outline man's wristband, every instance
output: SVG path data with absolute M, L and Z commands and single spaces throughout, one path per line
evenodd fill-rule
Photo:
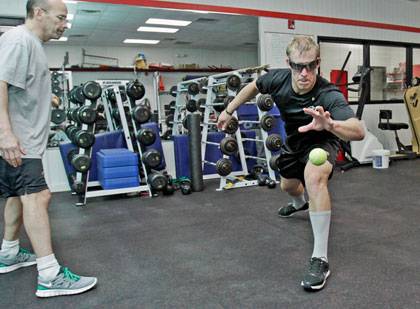
M 234 111 L 230 112 L 226 109 L 225 110 L 226 114 L 230 115 L 228 116 L 233 116 Z

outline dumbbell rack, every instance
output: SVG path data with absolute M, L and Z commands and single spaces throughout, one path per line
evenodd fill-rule
M 87 192 L 89 184 L 88 182 L 89 176 L 89 169 L 85 172 L 77 171 L 75 178 L 72 185 L 81 184 L 82 188 L 77 190 L 78 194 L 78 202 L 76 202 L 76 206 L 82 206 L 86 205 L 86 198 L 89 197 L 89 192 Z M 89 158 L 91 158 L 93 145 L 86 148 L 79 147 L 78 155 L 85 155 Z M 81 123 L 81 131 L 85 131 L 90 132 L 93 134 L 95 129 L 95 122 L 91 123 L 92 124 Z M 85 98 L 83 106 L 87 106 L 93 109 L 96 109 L 97 102 L 98 98 L 99 100 L 100 94 L 97 99 L 89 99 Z M 87 84 L 86 82 L 83 87 Z
M 176 93 L 174 117 L 173 122 L 172 135 L 178 135 L 186 133 L 186 129 L 183 127 L 182 122 L 183 118 L 186 117 L 186 101 L 185 99 L 198 101 L 201 93 L 201 88 L 202 88 L 200 83 L 204 83 L 209 77 L 201 77 L 199 78 L 181 82 L 177 84 L 177 89 Z M 197 92 L 191 91 L 191 85 L 197 85 Z
M 51 122 L 50 127 L 53 129 L 59 126 L 64 123 L 65 123 L 66 119 L 65 114 L 66 116 L 66 111 L 69 107 L 68 95 L 69 89 L 73 88 L 72 76 L 72 72 L 66 71 L 52 71 L 51 74 L 52 89 L 52 93 L 58 96 L 61 101 L 60 107 L 54 108 L 52 110 Z M 59 117 L 55 118 L 55 115 L 58 115 Z M 57 121 L 53 121 L 57 119 Z
M 235 76 L 239 77 L 241 81 L 246 80 L 253 80 L 259 76 L 262 70 L 266 69 L 268 66 L 260 66 L 258 67 L 246 68 L 210 76 L 208 82 L 207 89 L 206 106 L 204 116 L 202 135 L 202 143 L 201 147 L 203 166 L 204 170 L 206 148 L 208 144 L 213 144 L 207 141 L 207 137 L 210 126 L 216 126 L 216 122 L 210 120 L 210 113 L 217 113 L 215 106 L 220 105 L 225 105 L 225 103 L 214 103 L 216 96 L 216 91 L 213 91 L 213 88 L 226 85 L 227 81 L 230 76 Z M 264 141 L 267 137 L 267 132 L 261 129 L 260 131 L 261 140 L 242 138 L 242 136 L 239 127 L 234 134 L 236 140 L 238 145 L 238 152 L 241 165 L 241 170 L 233 172 L 226 176 L 220 176 L 219 174 L 205 175 L 203 179 L 209 179 L 220 178 L 220 182 L 218 191 L 229 189 L 258 185 L 258 180 L 245 180 L 238 176 L 248 175 L 248 169 L 246 159 L 249 158 L 269 162 L 271 155 L 264 142 L 264 158 L 248 156 L 246 156 L 244 151 L 243 142 L 247 140 Z M 227 87 L 227 98 L 236 96 L 240 89 L 230 89 Z M 275 180 L 275 173 L 267 163 L 270 178 Z M 265 113 L 258 109 L 259 118 L 261 118 Z M 236 110 L 233 115 L 237 119 L 238 119 Z M 255 104 L 255 102 L 248 102 L 244 104 Z M 228 158 L 228 155 L 223 154 L 223 158 Z M 238 124 L 242 124 L 240 120 Z
M 143 185 L 133 187 L 113 189 L 100 189 L 92 190 L 88 191 L 87 188 L 92 187 L 99 187 L 100 185 L 99 181 L 88 181 L 85 192 L 86 193 L 79 197 L 79 203 L 75 205 L 81 206 L 86 204 L 86 199 L 89 198 L 95 197 L 112 195 L 139 192 L 146 192 L 150 198 L 152 195 L 151 190 L 147 182 Z M 116 102 L 117 108 L 118 108 L 124 135 L 127 147 L 130 151 L 136 152 L 133 146 L 133 143 L 131 138 L 127 120 L 125 115 L 124 104 L 122 100 L 120 91 L 119 86 L 112 86 L 114 93 L 115 91 Z M 147 175 L 144 164 L 142 162 L 142 168 L 147 180 Z M 86 179 L 89 179 L 89 170 L 86 174 Z M 104 99 L 103 95 L 101 99 Z M 128 107 L 131 109 L 131 106 Z
M 126 80 L 96 80 L 97 84 L 98 82 L 104 90 L 101 95 L 102 101 L 103 106 L 104 104 L 104 109 L 106 121 L 107 121 L 108 131 L 113 131 L 117 130 L 118 127 L 112 115 L 112 110 L 114 107 L 108 96 L 108 91 L 113 91 L 114 87 L 124 86 L 130 81 Z

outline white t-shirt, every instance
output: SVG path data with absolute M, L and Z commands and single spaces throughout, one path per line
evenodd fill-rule
M 21 146 L 27 153 L 23 158 L 41 158 L 47 146 L 51 113 L 51 81 L 47 58 L 43 49 L 42 42 L 37 36 L 27 29 L 26 25 L 21 25 L 3 34 L 0 38 L 0 80 L 4 81 L 8 84 L 9 116 L 13 132 L 19 140 Z

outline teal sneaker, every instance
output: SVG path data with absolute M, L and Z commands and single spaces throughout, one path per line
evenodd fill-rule
M 16 256 L 11 257 L 9 256 L 5 256 L 5 257 L 0 255 L 0 273 L 7 273 L 13 271 L 22 267 L 25 267 L 30 266 L 36 264 L 36 255 L 25 249 L 21 248 L 19 248 L 19 250 Z
M 97 278 L 93 277 L 85 277 L 79 276 L 73 273 L 66 267 L 61 267 L 59 272 L 55 278 L 50 281 L 44 281 L 38 276 L 38 283 L 37 287 L 36 296 L 41 297 L 51 297 L 58 296 L 79 294 L 89 290 L 95 286 L 97 282 Z

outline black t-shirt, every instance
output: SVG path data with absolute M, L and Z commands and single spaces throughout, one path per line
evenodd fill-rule
M 290 69 L 273 69 L 266 74 L 258 78 L 256 82 L 257 87 L 262 94 L 270 94 L 277 106 L 285 123 L 285 128 L 287 136 L 287 145 L 293 150 L 298 150 L 308 146 L 328 141 L 334 144 L 338 144 L 338 137 L 327 131 L 309 131 L 305 133 L 299 133 L 297 128 L 309 124 L 312 120 L 312 116 L 308 115 L 303 112 L 303 107 L 322 106 L 325 111 L 329 111 L 333 120 L 346 120 L 355 116 L 353 111 L 349 106 L 339 89 L 322 77 L 318 76 L 315 85 L 311 91 L 303 95 L 296 94 L 292 87 L 292 78 Z

